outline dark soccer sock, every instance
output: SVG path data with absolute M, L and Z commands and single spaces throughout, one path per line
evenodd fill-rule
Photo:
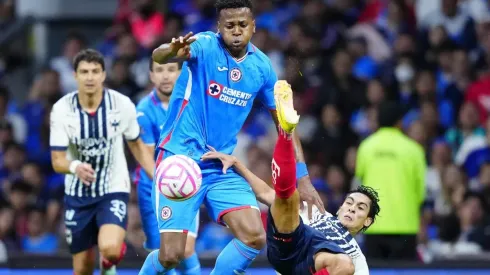
M 292 136 L 286 133 L 280 128 L 278 139 L 274 151 L 272 163 L 272 172 L 274 184 L 274 188 L 277 196 L 280 198 L 286 199 L 292 196 L 292 195 L 296 189 L 296 167 L 293 144 Z
M 200 264 L 199 259 L 196 253 L 193 254 L 193 255 L 188 258 L 185 259 L 181 262 L 182 272 L 183 275 L 200 275 L 201 273 L 201 268 Z
M 111 261 L 107 259 L 104 258 L 102 262 L 102 266 L 104 269 L 108 269 L 115 265 L 118 265 L 121 261 L 125 255 L 127 250 L 127 246 L 124 242 L 121 248 L 120 255 L 118 258 L 118 259 Z

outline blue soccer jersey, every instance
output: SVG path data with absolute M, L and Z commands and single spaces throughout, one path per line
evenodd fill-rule
M 197 160 L 208 150 L 207 145 L 213 146 L 217 150 L 226 154 L 231 154 L 236 145 L 236 138 L 252 108 L 253 102 L 257 97 L 268 109 L 275 109 L 273 90 L 277 77 L 267 56 L 249 42 L 246 55 L 239 59 L 234 58 L 227 50 L 220 35 L 212 32 L 204 32 L 196 35 L 197 39 L 191 46 L 191 57 L 184 64 L 182 70 L 189 72 L 187 77 L 180 76 L 175 85 L 168 112 L 168 118 L 163 127 L 159 143 L 159 147 L 175 154 L 183 154 Z
M 137 119 L 141 129 L 140 137 L 145 144 L 151 146 L 155 146 L 157 143 L 160 136 L 160 132 L 167 117 L 167 110 L 163 103 L 156 94 L 156 90 L 154 90 L 140 101 L 137 106 Z M 138 184 L 142 181 L 148 182 L 152 182 L 152 181 L 141 167 L 139 164 L 135 172 L 134 182 Z

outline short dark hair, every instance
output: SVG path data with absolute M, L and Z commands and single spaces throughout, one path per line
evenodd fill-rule
M 74 58 L 73 63 L 73 67 L 75 71 L 78 69 L 78 66 L 80 62 L 84 61 L 90 63 L 96 63 L 100 64 L 103 70 L 105 71 L 105 64 L 103 55 L 99 52 L 93 49 L 85 49 L 77 53 L 77 54 Z
M 218 16 L 222 10 L 227 9 L 249 8 L 252 12 L 253 6 L 251 0 L 217 0 L 215 4 L 215 6 Z
M 149 65 L 149 69 L 152 73 L 153 71 L 153 65 L 154 61 L 150 60 Z M 179 70 L 182 69 L 183 63 L 184 62 L 179 61 L 181 62 L 168 62 L 171 63 L 177 63 L 178 65 Z
M 378 109 L 378 121 L 379 127 L 394 127 L 402 120 L 406 113 L 406 107 L 394 101 L 389 101 L 381 103 Z
M 376 190 L 370 187 L 361 185 L 358 188 L 348 192 L 347 196 L 350 194 L 355 193 L 359 193 L 363 194 L 369 198 L 371 202 L 370 209 L 368 215 L 368 217 L 372 219 L 372 221 L 371 225 L 374 223 L 376 218 L 381 210 L 379 204 L 379 196 Z M 367 229 L 369 227 L 364 227 L 363 231 Z

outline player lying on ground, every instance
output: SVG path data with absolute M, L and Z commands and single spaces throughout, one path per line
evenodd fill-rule
M 187 231 L 193 230 L 192 224 L 199 207 L 204 203 L 211 218 L 218 223 L 229 227 L 235 237 L 223 250 L 217 259 L 212 275 L 230 275 L 243 273 L 265 245 L 266 237 L 255 196 L 246 181 L 239 174 L 231 172 L 226 175 L 221 175 L 221 165 L 200 163 L 199 158 L 208 151 L 207 144 L 224 153 L 231 154 L 236 145 L 236 138 L 251 110 L 255 99 L 259 100 L 269 111 L 277 124 L 277 117 L 273 94 L 274 85 L 277 79 L 269 58 L 250 42 L 255 29 L 251 0 L 217 0 L 216 5 L 218 16 L 218 33 L 204 32 L 194 36 L 190 33 L 183 37 L 175 38 L 170 43 L 162 45 L 153 52 L 152 57 L 154 61 L 160 64 L 184 61 L 182 70 L 189 72 L 189 77 L 178 77 L 170 102 L 166 121 L 162 129 L 160 141 L 157 147 L 158 154 L 157 163 L 163 159 L 173 155 L 185 155 L 198 162 L 202 171 L 202 184 L 198 192 L 192 197 L 184 201 L 173 201 L 160 194 L 158 198 L 157 213 L 167 213 L 158 215 L 161 235 L 161 249 L 148 255 L 140 273 L 149 275 L 167 272 L 177 266 L 184 257 Z M 298 191 L 302 200 L 315 204 L 324 212 L 324 207 L 308 176 L 299 139 L 294 136 L 297 165 Z
M 150 62 L 150 79 L 155 86 L 151 93 L 141 100 L 137 107 L 138 115 L 138 122 L 141 128 L 141 139 L 148 147 L 152 154 L 155 150 L 155 146 L 160 136 L 160 132 L 166 119 L 168 106 L 174 85 L 181 72 L 182 63 L 175 63 L 159 64 L 155 62 Z M 149 178 L 140 166 L 136 170 L 134 182 L 137 184 L 138 202 L 144 232 L 146 236 L 145 248 L 151 251 L 159 249 L 160 245 L 160 234 L 152 200 L 152 192 L 159 192 L 154 188 L 153 179 Z M 199 226 L 199 211 L 191 227 L 194 229 L 189 231 L 185 248 L 184 259 L 181 264 L 183 275 L 197 275 L 201 274 L 201 270 L 199 260 L 195 250 L 195 243 Z M 188 73 L 184 70 L 182 78 L 188 77 Z M 166 274 L 171 275 L 176 274 L 175 269 Z
M 83 50 L 75 56 L 73 63 L 79 90 L 68 94 L 53 105 L 50 120 L 50 139 L 52 166 L 56 172 L 65 174 L 65 215 L 66 237 L 73 259 L 74 275 L 93 274 L 95 265 L 94 248 L 97 244 L 101 255 L 101 267 L 103 275 L 116 274 L 115 267 L 121 260 L 127 250 L 124 243 L 127 221 L 127 205 L 129 198 L 130 182 L 124 150 L 124 139 L 126 140 L 130 150 L 147 174 L 153 177 L 154 163 L 153 156 L 139 137 L 140 131 L 136 116 L 136 108 L 129 98 L 113 90 L 105 89 L 103 85 L 106 76 L 104 58 L 99 52 L 92 50 Z
M 366 260 L 353 236 L 370 226 L 379 212 L 378 197 L 376 191 L 370 188 L 362 186 L 348 194 L 338 211 L 336 217 L 328 213 L 324 214 L 315 211 L 311 221 L 304 214 L 305 222 L 300 217 L 300 201 L 296 186 L 294 153 L 291 139 L 291 135 L 299 119 L 292 106 L 292 93 L 288 84 L 284 82 L 278 82 L 275 94 L 281 129 L 274 152 L 272 164 L 272 175 L 275 191 L 250 171 L 234 157 L 217 152 L 209 152 L 203 155 L 202 160 L 220 159 L 224 166 L 223 173 L 232 166 L 249 182 L 260 201 L 270 206 L 267 228 L 268 259 L 277 271 L 283 275 L 313 274 L 311 273 L 338 275 L 349 274 L 364 275 L 369 273 Z

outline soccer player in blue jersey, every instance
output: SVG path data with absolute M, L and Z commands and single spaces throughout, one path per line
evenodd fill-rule
M 181 63 L 177 63 L 159 64 L 151 61 L 150 66 L 150 78 L 154 86 L 150 94 L 143 98 L 137 106 L 137 112 L 138 122 L 141 128 L 141 138 L 152 154 L 155 150 L 155 146 L 160 136 L 160 131 L 166 119 L 166 115 L 171 94 L 175 83 L 181 72 Z M 152 201 L 152 191 L 157 190 L 152 188 L 153 182 L 139 165 L 135 172 L 134 182 L 137 184 L 138 200 L 143 229 L 146 236 L 145 248 L 149 250 L 157 250 L 160 246 L 160 235 Z M 199 260 L 195 252 L 195 243 L 198 227 L 198 213 L 189 233 L 185 250 L 184 259 L 181 264 L 182 269 L 184 275 L 197 275 L 201 274 Z M 176 274 L 173 269 L 169 274 Z
M 338 210 L 335 216 L 329 213 L 322 214 L 315 209 L 311 220 L 304 212 L 300 213 L 300 199 L 295 184 L 295 163 L 293 146 L 291 137 L 299 119 L 292 103 L 292 91 L 286 82 L 277 82 L 275 91 L 277 110 L 280 123 L 280 132 L 273 155 L 272 168 L 273 189 L 244 166 L 235 157 L 214 151 L 204 154 L 201 160 L 208 160 L 219 159 L 223 164 L 223 170 L 233 166 L 250 184 L 258 199 L 270 207 L 267 225 L 267 254 L 269 261 L 281 275 L 307 275 L 311 274 L 320 275 L 369 275 L 369 269 L 365 257 L 353 236 L 372 225 L 380 210 L 378 202 L 379 200 L 377 192 L 371 188 L 362 186 L 348 193 L 343 203 Z
M 273 119 L 277 123 L 273 92 L 277 77 L 267 56 L 253 45 L 250 41 L 255 29 L 251 0 L 218 0 L 215 5 L 218 13 L 218 33 L 204 32 L 194 36 L 190 33 L 183 37 L 174 38 L 171 43 L 162 45 L 153 52 L 153 60 L 160 64 L 185 60 L 182 70 L 188 72 L 188 77 L 178 79 L 171 98 L 166 122 L 163 128 L 157 150 L 158 152 L 157 162 L 174 154 L 187 155 L 198 162 L 203 172 L 203 182 L 198 193 L 188 200 L 176 202 L 159 195 L 156 199 L 161 237 L 161 248 L 149 254 L 139 274 L 164 274 L 176 266 L 184 257 L 186 235 L 201 204 L 205 204 L 211 217 L 217 222 L 230 228 L 235 237 L 223 250 L 218 257 L 212 274 L 242 274 L 265 245 L 265 234 L 255 196 L 247 182 L 232 169 L 224 175 L 221 163 L 200 163 L 200 157 L 209 150 L 207 146 L 212 146 L 222 153 L 231 154 L 236 145 L 236 137 L 249 113 L 256 98 L 271 111 Z M 293 136 L 297 163 L 298 190 L 302 200 L 324 211 L 323 203 L 311 183 L 304 161 L 301 145 L 296 136 Z

